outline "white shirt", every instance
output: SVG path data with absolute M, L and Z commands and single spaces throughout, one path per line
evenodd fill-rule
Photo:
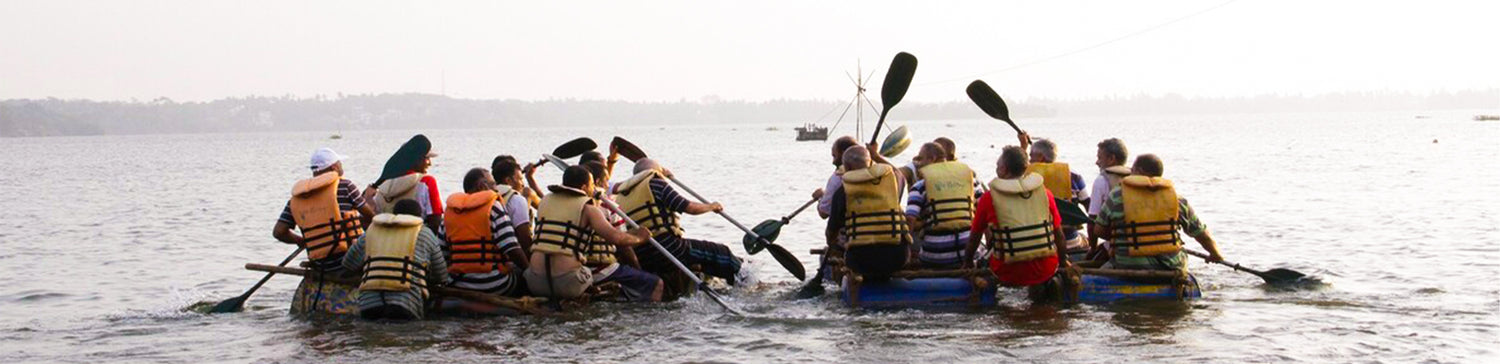
M 1108 172 L 1100 171 L 1093 184 L 1092 191 L 1089 196 L 1094 196 L 1090 199 L 1087 213 L 1091 216 L 1098 216 L 1103 207 L 1105 201 L 1108 197 L 1110 192 L 1109 182 L 1106 176 Z
M 819 213 L 824 216 L 831 214 L 832 199 L 834 194 L 842 188 L 842 176 L 836 173 L 831 175 L 826 184 L 824 190 L 824 194 L 819 200 L 817 208 Z
M 519 192 L 512 195 L 506 202 L 506 211 L 510 218 L 511 225 L 517 227 L 530 223 L 531 214 L 530 205 L 526 198 Z

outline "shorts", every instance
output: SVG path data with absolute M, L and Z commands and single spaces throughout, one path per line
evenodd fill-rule
M 527 287 L 532 295 L 536 296 L 561 299 L 571 299 L 580 297 L 592 283 L 592 272 L 585 266 L 580 266 L 575 269 L 548 275 L 544 272 L 551 271 L 547 267 L 534 265 L 523 272 Z
M 903 243 L 895 245 L 883 244 L 848 247 L 845 253 L 845 264 L 850 270 L 863 276 L 868 279 L 880 279 L 887 278 L 893 273 L 902 269 L 908 261 L 910 243 Z
M 616 263 L 610 267 L 598 271 L 595 277 L 597 281 L 593 283 L 603 283 L 614 282 L 619 284 L 621 288 L 621 294 L 626 301 L 633 302 L 649 302 L 653 300 L 653 293 L 661 282 L 659 276 L 629 266 Z

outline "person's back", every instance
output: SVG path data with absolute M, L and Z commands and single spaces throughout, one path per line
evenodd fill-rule
M 670 172 L 660 167 L 655 161 L 646 158 L 636 161 L 636 174 L 629 179 L 616 185 L 619 207 L 633 220 L 650 231 L 656 240 L 677 260 L 686 265 L 699 267 L 707 275 L 723 279 L 734 286 L 754 281 L 748 270 L 742 270 L 742 259 L 736 257 L 726 245 L 711 241 L 687 238 L 680 224 L 681 214 L 698 215 L 722 210 L 722 205 L 715 203 L 702 203 L 691 201 L 677 193 L 667 180 Z M 663 277 L 681 273 L 669 259 L 654 247 L 641 245 L 633 249 L 643 269 Z
M 1004 148 L 997 164 L 997 178 L 988 183 L 989 191 L 982 196 L 971 229 L 971 237 L 965 251 L 965 257 L 973 257 L 985 232 L 990 234 L 988 265 L 1001 284 L 1013 286 L 1030 286 L 1044 282 L 1052 277 L 1059 265 L 1066 262 L 1060 255 L 1062 242 L 1060 218 L 1053 196 L 1044 186 L 1044 178 L 1036 173 L 1025 172 L 1027 163 L 1019 147 L 1009 146 Z
M 297 181 L 292 188 L 291 196 L 273 228 L 272 234 L 277 240 L 305 248 L 309 259 L 313 264 L 313 268 L 329 274 L 340 274 L 344 272 L 340 263 L 349 246 L 363 234 L 363 226 L 373 214 L 373 210 L 368 206 L 354 183 L 342 177 L 341 156 L 326 147 L 314 152 L 310 166 L 314 173 L 313 177 Z M 300 234 L 291 231 L 295 227 Z
M 975 202 L 982 194 L 972 169 L 963 163 L 955 161 L 946 161 L 946 152 L 937 143 L 926 143 L 922 147 L 916 160 L 921 166 L 916 174 L 921 179 L 912 185 L 907 202 L 906 214 L 911 221 L 913 237 L 919 239 L 918 259 L 924 267 L 936 269 L 952 269 L 961 266 L 962 251 L 970 235 L 969 230 L 973 217 Z
M 1159 158 L 1149 153 L 1137 158 L 1132 175 L 1122 179 L 1120 187 L 1111 192 L 1095 221 L 1103 230 L 1112 254 L 1108 267 L 1125 269 L 1183 270 L 1187 268 L 1181 252 L 1183 244 L 1179 231 L 1193 237 L 1208 251 L 1212 260 L 1221 260 L 1220 254 L 1206 227 L 1198 218 L 1186 200 L 1177 195 L 1174 183 L 1161 177 L 1163 168 Z
M 341 262 L 346 269 L 361 272 L 359 304 L 361 316 L 367 319 L 411 320 L 425 317 L 430 295 L 429 287 L 447 285 L 449 278 L 439 239 L 422 221 L 418 204 L 411 200 L 401 200 L 394 204 L 393 213 L 377 215 L 366 235 L 354 244 Z
M 851 270 L 868 278 L 881 279 L 903 268 L 907 261 L 911 242 L 902 199 L 903 187 L 899 176 L 889 164 L 879 163 L 871 164 L 869 150 L 863 147 L 852 147 L 844 153 L 844 166 L 851 169 L 844 173 L 841 195 L 843 204 L 842 209 L 842 229 L 845 240 L 845 263 Z
M 504 201 L 500 199 L 501 195 L 494 190 L 494 182 L 487 169 L 475 168 L 467 173 L 464 180 L 465 192 L 450 194 L 438 235 L 444 239 L 444 248 L 455 288 L 504 296 L 518 296 L 524 291 L 517 265 L 524 269 L 526 258 L 517 242 Z M 453 302 L 444 302 L 445 308 Z

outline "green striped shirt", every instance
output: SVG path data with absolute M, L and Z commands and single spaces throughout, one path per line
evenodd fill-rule
M 424 224 L 417 237 L 417 243 L 413 257 L 416 262 L 424 265 L 428 268 L 426 278 L 427 286 L 432 287 L 446 286 L 450 281 L 440 241 L 437 236 Z M 360 291 L 359 308 L 364 310 L 388 304 L 397 305 L 412 313 L 418 318 L 423 318 L 425 304 L 417 287 L 413 286 L 408 292 L 390 292 Z M 366 241 L 362 235 L 346 252 L 342 264 L 345 269 L 351 272 L 361 272 L 366 256 L 364 249 Z

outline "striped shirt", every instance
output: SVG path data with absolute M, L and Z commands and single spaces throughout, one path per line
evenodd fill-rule
M 427 267 L 425 280 L 429 286 L 443 286 L 449 283 L 446 260 L 444 258 L 441 246 L 441 240 L 429 229 L 424 225 L 418 235 L 413 260 Z M 413 286 L 408 292 L 397 292 L 360 291 L 359 306 L 362 311 L 385 305 L 396 305 L 412 313 L 418 318 L 423 318 L 425 304 L 417 287 Z M 362 236 L 348 251 L 341 262 L 344 269 L 354 272 L 362 272 L 366 255 L 363 249 L 367 241 Z
M 341 178 L 337 183 L 336 199 L 341 212 L 353 212 L 364 206 L 365 202 L 357 184 L 348 179 Z M 340 261 L 342 253 L 330 252 L 329 256 L 313 262 L 316 268 L 325 272 L 337 272 L 341 270 Z M 295 226 L 297 225 L 290 209 L 290 198 L 278 218 L 278 222 L 289 224 Z
M 667 213 L 675 214 L 685 212 L 690 204 L 690 201 L 678 194 L 665 179 L 657 178 L 648 182 L 657 205 Z M 682 239 L 682 237 L 671 233 L 664 233 L 654 237 L 662 246 L 678 259 L 687 259 L 690 251 L 690 244 Z M 644 244 L 633 247 L 642 266 L 663 265 L 670 264 L 660 253 L 657 249 L 649 244 Z
M 509 274 L 503 274 L 497 270 L 484 273 L 451 273 L 453 280 L 453 287 L 486 293 L 508 295 L 515 290 L 517 283 Z M 508 257 L 511 252 L 521 249 L 518 243 L 510 217 L 505 207 L 506 202 L 498 199 L 492 203 L 489 215 L 491 236 L 492 241 L 498 242 L 498 246 L 502 253 L 502 258 Z M 445 259 L 451 261 L 451 247 L 447 239 L 445 224 L 438 224 L 437 236 L 443 240 L 442 247 Z

